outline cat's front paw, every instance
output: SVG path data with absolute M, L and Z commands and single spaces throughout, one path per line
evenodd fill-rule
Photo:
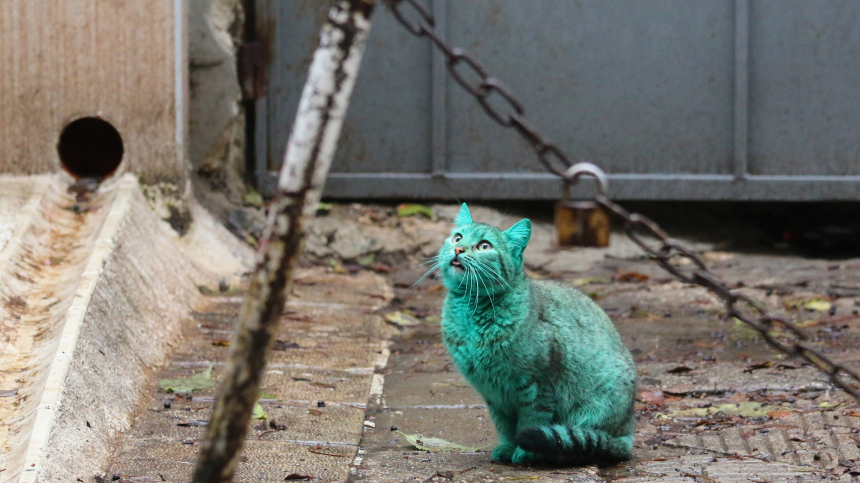
M 516 448 L 511 457 L 510 461 L 515 464 L 524 464 L 534 462 L 540 460 L 539 454 L 524 450 L 520 447 L 516 447 Z
M 507 444 L 502 444 L 493 449 L 491 456 L 492 460 L 499 462 L 508 463 L 512 461 L 512 456 L 517 448 L 516 446 Z

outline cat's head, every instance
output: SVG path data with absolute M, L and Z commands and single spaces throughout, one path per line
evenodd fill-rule
M 455 220 L 455 227 L 440 249 L 438 259 L 443 281 L 448 290 L 459 292 L 467 291 L 469 286 L 482 292 L 498 292 L 510 287 L 512 281 L 522 276 L 523 254 L 531 235 L 531 224 L 529 219 L 521 220 L 506 230 L 502 231 L 486 224 L 474 222 L 465 202 Z

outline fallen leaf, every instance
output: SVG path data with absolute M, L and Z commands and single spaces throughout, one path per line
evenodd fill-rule
M 387 313 L 384 317 L 387 322 L 397 326 L 404 327 L 413 326 L 417 325 L 421 323 L 418 319 L 412 316 L 401 311 L 396 311 Z
M 200 294 L 206 296 L 221 296 L 234 295 L 237 291 L 236 287 L 228 286 L 226 290 L 217 289 L 213 289 L 209 287 L 202 285 L 198 285 L 197 287 Z
M 745 394 L 740 392 L 736 392 L 728 399 L 733 403 L 738 403 L 745 402 L 749 401 L 749 397 Z
M 183 427 L 205 427 L 209 426 L 209 421 L 199 420 L 190 420 L 192 421 L 180 422 L 182 423 L 177 423 L 176 426 Z
M 695 390 L 696 386 L 689 384 L 681 384 L 675 385 L 664 389 L 663 392 L 667 394 L 674 395 L 685 395 Z
M 435 219 L 435 215 L 432 210 L 428 207 L 424 205 L 418 204 L 402 204 L 397 207 L 397 217 L 409 217 L 413 216 L 420 215 L 424 216 L 430 219 Z
M 757 402 L 742 402 L 740 403 L 727 403 L 715 405 L 703 408 L 693 408 L 674 411 L 669 414 L 670 417 L 704 417 L 713 415 L 720 413 L 729 416 L 756 417 L 767 417 L 769 412 L 773 412 L 777 410 L 784 410 L 788 408 L 773 407 L 775 405 L 763 405 Z
M 266 392 L 260 392 L 259 394 L 259 398 L 262 399 L 276 399 L 276 396 L 270 393 Z
M 313 477 L 308 475 L 303 475 L 295 473 L 293 473 L 285 477 L 283 481 L 310 481 L 316 478 Z
M 642 309 L 637 309 L 630 312 L 630 318 L 639 319 L 643 318 L 650 321 L 662 320 L 662 317 L 649 311 Z
M 260 193 L 253 189 L 249 188 L 243 196 L 243 201 L 247 204 L 257 207 L 261 207 L 264 205 L 264 201 L 263 197 Z
M 398 430 L 397 432 L 404 436 L 411 445 L 418 449 L 428 451 L 451 452 L 476 452 L 486 447 L 486 446 L 478 448 L 469 447 L 450 442 L 440 438 L 424 437 L 419 434 L 407 434 Z
M 212 342 L 210 343 L 214 346 L 219 346 L 226 347 L 230 345 L 230 341 L 226 339 L 220 339 Z
M 646 275 L 642 274 L 638 272 L 631 271 L 620 274 L 616 276 L 616 280 L 620 282 L 633 282 L 638 283 L 645 282 L 650 278 Z
M 834 408 L 842 404 L 840 403 L 823 402 L 818 405 L 818 407 L 825 409 L 829 409 Z
M 773 419 L 780 419 L 788 417 L 792 414 L 790 410 L 779 409 L 781 410 L 776 410 L 767 412 L 767 415 Z
M 363 267 L 367 267 L 371 266 L 374 262 L 375 258 L 375 253 L 370 253 L 362 257 L 357 260 L 358 264 L 362 266 Z
M 257 419 L 259 420 L 267 418 L 267 414 L 260 404 L 256 401 L 252 412 L 252 419 Z
M 317 206 L 317 214 L 323 213 L 327 214 L 331 211 L 334 205 L 332 203 L 320 202 L 319 202 Z
M 820 325 L 822 325 L 826 322 L 822 320 L 804 320 L 806 321 L 801 321 L 794 324 L 797 326 L 803 328 L 807 328 L 814 327 Z
M 665 397 L 663 391 L 644 391 L 639 394 L 639 399 L 647 404 L 661 406 L 665 404 Z
M 177 379 L 162 379 L 159 384 L 161 388 L 167 392 L 189 392 L 211 388 L 217 385 L 217 381 L 213 380 L 211 377 L 213 366 L 210 365 L 207 369 L 197 374 L 187 378 Z
M 371 263 L 370 268 L 379 273 L 390 273 L 394 271 L 394 267 L 380 263 Z
M 324 414 L 322 411 L 315 409 L 308 409 L 308 413 L 313 416 L 320 416 Z
M 12 397 L 18 394 L 19 389 L 13 389 L 9 390 L 0 390 L 0 397 Z
M 723 345 L 718 342 L 717 342 L 695 341 L 694 340 L 693 345 L 693 346 L 701 348 L 717 348 L 722 346 Z
M 343 265 L 340 261 L 334 258 L 329 259 L 329 263 L 334 273 L 341 274 L 348 274 L 348 271 Z
M 610 283 L 611 281 L 610 279 L 601 277 L 583 277 L 581 278 L 576 278 L 571 281 L 571 284 L 576 287 L 584 286 L 595 283 Z
M 803 299 L 783 302 L 786 308 L 815 310 L 816 311 L 829 311 L 831 307 L 831 303 L 825 299 L 819 298 L 814 298 L 812 299 Z
M 756 370 L 767 368 L 770 368 L 772 365 L 771 361 L 764 361 L 766 362 L 759 363 L 755 363 L 751 364 L 744 369 L 743 372 L 746 373 L 750 373 Z

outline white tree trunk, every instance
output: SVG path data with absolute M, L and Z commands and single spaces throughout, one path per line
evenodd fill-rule
M 282 312 L 294 267 L 301 249 L 304 236 L 304 219 L 314 215 L 335 151 L 342 124 L 357 75 L 370 25 L 370 17 L 376 0 L 337 0 L 330 10 L 328 19 L 321 31 L 320 45 L 314 55 L 286 151 L 275 198 L 271 205 L 248 293 L 240 312 L 238 325 L 205 441 L 198 459 L 193 483 L 220 483 L 232 481 L 237 463 L 236 457 L 244 439 L 265 366 L 265 357 Z

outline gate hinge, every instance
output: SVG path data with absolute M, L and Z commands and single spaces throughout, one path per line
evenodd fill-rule
M 257 41 L 243 43 L 239 46 L 237 54 L 237 62 L 238 78 L 242 94 L 242 100 L 256 100 L 266 95 L 268 81 L 267 80 L 266 69 L 268 61 L 268 47 L 264 42 Z

